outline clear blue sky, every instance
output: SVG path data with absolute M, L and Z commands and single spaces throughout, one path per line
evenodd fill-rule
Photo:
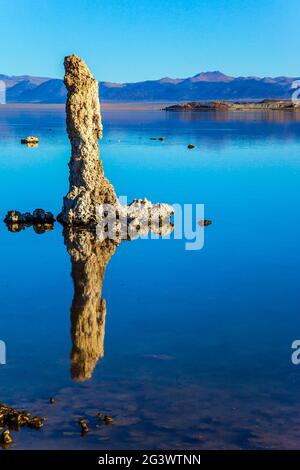
M 285 75 L 300 76 L 299 56 L 300 38 L 300 0 L 62 0 L 0 0 L 0 65 L 0 73 L 11 74 L 26 74 L 55 77 L 61 77 L 63 73 L 62 61 L 65 55 L 75 53 L 84 58 L 98 79 L 110 81 L 136 81 L 165 77 L 188 77 L 201 71 L 220 70 L 232 76 L 247 75 L 272 76 Z

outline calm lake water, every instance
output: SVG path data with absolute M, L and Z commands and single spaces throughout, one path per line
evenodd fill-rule
M 106 175 L 113 183 L 118 194 L 134 198 L 146 197 L 154 202 L 205 204 L 205 216 L 214 222 L 205 229 L 205 244 L 201 251 L 186 251 L 184 240 L 164 239 L 123 242 L 111 257 L 98 251 L 91 241 L 92 253 L 77 260 L 68 253 L 60 224 L 46 234 L 36 234 L 31 227 L 18 233 L 9 232 L 4 223 L 0 224 L 1 258 L 0 290 L 1 338 L 7 345 L 7 365 L 0 365 L 0 402 L 47 417 L 48 421 L 40 431 L 25 429 L 13 433 L 15 449 L 61 448 L 80 449 L 172 449 L 181 448 L 199 449 L 300 448 L 300 367 L 291 363 L 291 343 L 300 337 L 299 241 L 300 233 L 299 177 L 300 173 L 300 117 L 288 113 L 250 114 L 169 114 L 158 111 L 115 112 L 103 112 L 104 135 L 100 148 Z M 57 214 L 68 188 L 69 143 L 65 132 L 64 111 L 59 109 L 7 109 L 3 106 L 0 110 L 0 212 L 2 220 L 9 209 L 26 211 L 41 207 Z M 20 145 L 20 139 L 28 135 L 39 135 L 40 145 L 32 149 Z M 114 417 L 113 425 L 105 426 L 94 417 L 98 411 Z M 78 418 L 89 420 L 90 433 L 82 438 Z M 163 142 L 149 140 L 160 136 L 166 137 Z M 191 152 L 186 147 L 190 142 L 197 146 Z M 49 397 L 55 397 L 57 403 L 49 405 Z

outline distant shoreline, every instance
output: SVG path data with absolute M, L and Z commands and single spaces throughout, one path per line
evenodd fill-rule
M 154 111 L 177 112 L 191 112 L 195 113 L 216 112 L 284 112 L 289 111 L 291 112 L 300 111 L 300 105 L 296 106 L 292 104 L 291 100 L 268 100 L 258 101 L 232 102 L 220 100 L 215 101 L 185 102 L 149 101 L 127 102 L 101 101 L 101 111 Z M 60 110 L 64 111 L 65 107 L 64 103 L 9 103 L 5 104 L 0 104 L 0 110 L 28 110 L 32 109 L 47 110 Z
M 175 103 L 166 101 L 160 102 L 111 102 L 101 101 L 101 110 L 106 111 L 137 111 L 152 110 L 157 111 L 161 110 L 166 107 Z M 9 110 L 10 109 L 50 109 L 65 110 L 65 103 L 58 104 L 50 103 L 8 103 L 0 105 L 0 110 L 3 109 Z
M 291 100 L 285 100 L 266 99 L 259 101 L 232 101 L 218 100 L 207 102 L 194 101 L 190 102 L 180 103 L 163 108 L 164 111 L 169 112 L 198 112 L 196 113 L 215 112 L 273 112 L 284 111 L 295 112 L 300 111 L 299 103 Z

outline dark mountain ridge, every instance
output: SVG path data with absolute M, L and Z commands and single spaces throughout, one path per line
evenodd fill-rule
M 122 83 L 100 82 L 100 94 L 103 101 L 127 102 L 142 101 L 172 101 L 176 102 L 185 101 L 228 100 L 250 100 L 273 99 L 290 99 L 293 91 L 292 86 L 293 82 L 300 78 L 295 78 L 282 76 L 278 77 L 234 77 L 228 76 L 218 71 L 202 72 L 192 77 L 175 79 L 167 77 L 157 80 L 151 80 L 133 83 Z M 8 103 L 64 103 L 66 98 L 66 91 L 63 80 L 41 77 L 0 75 L 0 79 L 5 82 L 7 90 L 6 95 Z

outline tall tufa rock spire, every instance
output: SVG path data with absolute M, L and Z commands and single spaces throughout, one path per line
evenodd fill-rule
M 105 178 L 102 163 L 99 157 L 99 148 L 98 141 L 102 136 L 102 128 L 99 97 L 98 84 L 83 60 L 75 55 L 66 56 L 64 61 L 65 73 L 64 82 L 68 92 L 66 106 L 66 118 L 67 130 L 71 145 L 71 158 L 69 164 L 69 193 L 64 197 L 62 210 L 57 219 L 65 225 L 72 225 L 92 227 L 97 225 L 96 207 L 100 204 L 116 204 L 117 200 L 114 189 L 110 182 Z

